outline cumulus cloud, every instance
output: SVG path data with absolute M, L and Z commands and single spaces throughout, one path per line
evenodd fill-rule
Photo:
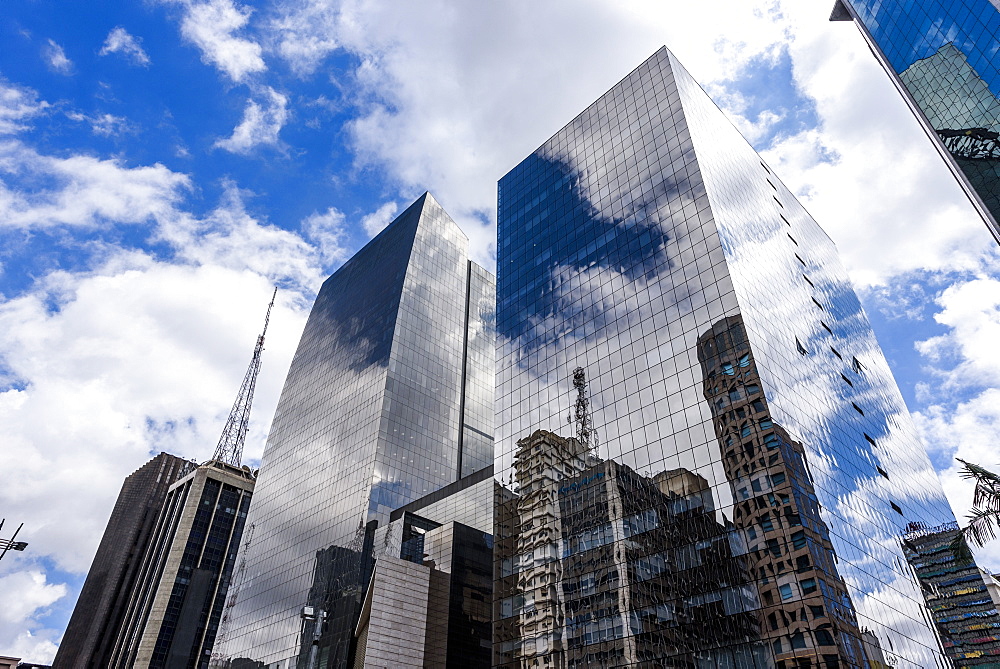
M 362 218 L 362 225 L 365 231 L 370 237 L 374 237 L 390 223 L 396 215 L 398 210 L 398 203 L 391 201 L 383 204 L 373 212 L 366 215 Z
M 57 648 L 56 642 L 61 634 L 59 630 L 48 629 L 32 620 L 39 612 L 44 612 L 54 603 L 66 596 L 67 588 L 65 584 L 50 583 L 42 570 L 35 567 L 23 568 L 23 564 L 15 566 L 12 560 L 3 567 L 9 570 L 20 567 L 20 571 L 10 571 L 0 576 L 0 589 L 4 592 L 5 604 L 0 613 L 0 645 L 6 654 L 41 662 L 50 662 Z M 23 556 L 19 555 L 14 558 L 23 561 Z
M 38 100 L 37 92 L 29 88 L 10 83 L 0 77 L 0 135 L 16 133 L 26 129 L 25 121 L 41 113 L 50 106 L 47 102 Z
M 302 229 L 305 235 L 318 247 L 324 266 L 329 267 L 340 264 L 347 259 L 349 252 L 345 245 L 346 228 L 345 223 L 345 215 L 334 207 L 330 207 L 326 212 L 322 213 L 315 212 L 302 221 Z
M 185 210 L 180 197 L 188 188 L 186 177 L 168 180 L 166 189 L 143 189 L 148 168 L 126 168 L 119 163 L 79 157 L 63 158 L 80 171 L 21 147 L 30 162 L 42 162 L 48 188 L 42 196 L 17 201 L 18 225 L 149 224 L 154 240 L 171 251 L 157 258 L 144 251 L 113 247 L 84 272 L 53 271 L 40 276 L 22 294 L 0 301 L 0 428 L 5 436 L 0 465 L 5 474 L 0 503 L 8 516 L 26 522 L 22 535 L 32 553 L 1 565 L 12 570 L 11 581 L 0 572 L 0 585 L 6 594 L 17 593 L 20 608 L 0 612 L 0 645 L 41 662 L 50 660 L 61 631 L 45 629 L 49 608 L 69 590 L 51 568 L 80 575 L 87 570 L 124 477 L 160 450 L 201 461 L 210 455 L 247 366 L 273 285 L 279 285 L 245 453 L 247 460 L 259 460 L 278 394 L 312 298 L 323 276 L 316 250 L 296 234 L 273 226 L 247 213 L 239 187 L 227 182 L 219 205 L 202 217 Z M 108 191 L 111 200 L 74 209 L 67 204 L 78 198 L 89 202 L 91 189 Z M 81 180 L 79 171 L 100 174 L 92 181 Z
M 247 155 L 257 146 L 277 146 L 279 142 L 279 132 L 288 120 L 290 113 L 287 108 L 288 97 L 267 86 L 264 90 L 263 100 L 259 102 L 252 99 L 248 101 L 242 120 L 234 129 L 230 137 L 216 141 L 214 146 L 235 153 Z
M 996 345 L 1000 340 L 1000 277 L 981 277 L 969 281 L 953 284 L 943 291 L 934 301 L 942 308 L 934 317 L 935 321 L 947 327 L 946 333 L 917 343 L 917 350 L 935 365 L 950 359 L 958 362 L 944 374 L 947 389 L 966 387 L 990 387 L 1000 376 L 1000 359 L 995 355 Z
M 160 225 L 154 233 L 157 239 L 167 242 L 175 249 L 178 258 L 197 264 L 218 266 L 238 270 L 249 270 L 295 287 L 299 292 L 308 294 L 317 289 L 323 277 L 314 248 L 298 235 L 253 217 L 245 209 L 243 192 L 232 182 L 225 182 L 222 202 L 206 216 L 201 218 L 184 213 L 170 218 Z
M 123 27 L 119 26 L 110 31 L 99 53 L 102 56 L 116 53 L 120 53 L 135 65 L 148 66 L 151 61 L 141 45 L 141 39 L 130 34 Z
M 122 223 L 142 223 L 151 220 L 163 221 L 173 215 L 175 206 L 192 184 L 188 175 L 173 172 L 161 164 L 130 168 L 117 159 L 103 159 L 82 155 L 73 155 L 63 158 L 41 154 L 21 142 L 10 140 L 0 143 L 0 227 L 17 228 L 68 226 L 93 227 L 107 219 Z
M 217 68 L 235 82 L 242 82 L 251 74 L 265 71 L 267 67 L 263 59 L 261 46 L 248 38 L 237 34 L 248 25 L 252 9 L 229 0 L 210 0 L 206 2 L 198 2 L 190 0 L 172 0 L 184 6 L 181 22 L 181 35 L 201 51 L 202 61 Z
M 74 70 L 73 62 L 67 57 L 62 46 L 57 43 L 52 39 L 48 39 L 46 44 L 42 47 L 42 56 L 48 67 L 53 71 L 59 74 L 66 75 L 71 75 Z

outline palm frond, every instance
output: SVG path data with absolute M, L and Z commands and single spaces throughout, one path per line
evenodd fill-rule
M 981 547 L 986 543 L 996 538 L 1000 514 L 993 510 L 989 509 L 973 509 L 966 518 L 970 522 L 962 531 L 963 535 L 973 543 Z
M 964 467 L 958 472 L 962 478 L 971 479 L 976 482 L 973 501 L 973 505 L 979 509 L 987 509 L 1000 514 L 1000 476 L 978 465 L 963 460 L 957 459 Z

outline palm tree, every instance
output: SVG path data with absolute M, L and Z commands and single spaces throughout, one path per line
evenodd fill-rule
M 1000 475 L 993 473 L 978 465 L 958 459 L 964 466 L 959 472 L 962 478 L 974 480 L 976 484 L 973 499 L 973 508 L 967 517 L 968 525 L 963 528 L 952 544 L 952 549 L 959 559 L 973 559 L 968 541 L 980 547 L 996 538 L 1000 523 Z

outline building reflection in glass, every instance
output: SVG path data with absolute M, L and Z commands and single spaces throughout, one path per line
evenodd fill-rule
M 763 606 L 759 612 L 761 627 L 778 662 L 787 661 L 789 666 L 864 666 L 861 636 L 854 608 L 838 569 L 828 526 L 823 520 L 802 444 L 796 441 L 771 416 L 741 316 L 734 316 L 719 321 L 698 339 L 698 356 L 704 376 L 704 397 L 711 404 L 713 423 L 720 446 L 726 475 L 734 494 L 733 524 L 746 536 L 751 572 L 755 578 Z
M 994 236 L 1000 241 L 1000 153 L 1000 72 L 996 58 L 1000 28 L 1000 8 L 994 0 L 838 0 L 831 18 L 835 20 L 856 20 L 886 70 L 906 92 L 908 101 L 915 109 L 918 119 L 940 140 L 940 144 L 953 159 L 953 167 L 985 218 Z
M 922 586 L 924 596 L 943 642 L 944 649 L 957 667 L 1000 667 L 1000 579 L 980 568 L 972 557 L 956 552 L 954 542 L 958 539 L 959 529 L 956 522 L 933 528 L 913 523 L 901 540 L 908 561 L 915 571 Z
M 917 583 L 897 539 L 910 521 L 936 525 L 954 518 L 833 243 L 673 56 L 662 48 L 500 179 L 498 213 L 497 376 L 497 585 L 495 659 L 510 666 L 560 666 L 612 657 L 637 666 L 674 666 L 858 667 L 879 662 L 906 669 L 947 667 Z M 586 368 L 592 417 L 601 437 L 599 449 L 585 449 L 564 436 L 575 367 Z M 639 577 L 638 560 L 662 554 L 666 576 Z M 526 440 L 542 443 L 551 460 L 532 465 Z M 593 578 L 568 591 L 552 586 L 584 576 L 594 555 Z M 726 624 L 711 630 L 696 624 L 711 608 Z M 591 529 L 597 534 L 593 549 L 565 553 L 577 536 L 589 546 Z M 645 533 L 640 518 L 653 509 L 658 525 Z M 601 601 L 602 578 L 618 599 Z M 678 511 L 672 504 L 695 504 L 702 510 Z M 573 515 L 574 503 L 588 510 L 584 519 Z M 695 546 L 686 556 L 670 543 Z
M 494 667 L 526 667 L 661 666 L 668 657 L 672 666 L 719 666 L 770 667 L 769 654 L 760 642 L 757 593 L 752 586 L 743 536 L 732 523 L 718 520 L 707 480 L 683 468 L 645 476 L 615 461 L 598 459 L 581 441 L 540 430 L 518 442 L 514 490 L 506 489 L 505 500 L 497 502 L 497 525 L 507 531 L 496 543 L 496 575 Z

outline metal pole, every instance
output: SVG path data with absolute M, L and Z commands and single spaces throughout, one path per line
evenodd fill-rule
M 4 548 L 2 553 L 0 553 L 0 561 L 6 553 L 14 543 L 14 539 L 15 539 L 18 533 L 23 526 L 23 522 L 22 522 L 11 538 L 6 544 Z M 0 526 L 2 526 L 2 521 L 0 521 Z

